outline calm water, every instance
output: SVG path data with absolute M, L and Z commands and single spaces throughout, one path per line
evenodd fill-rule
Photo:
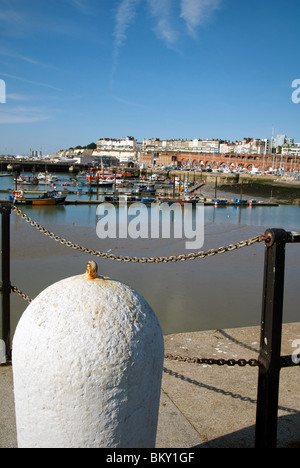
M 130 264 L 96 259 L 101 274 L 121 281 L 131 286 L 146 298 L 155 311 L 165 334 L 189 331 L 247 326 L 260 324 L 264 254 L 264 244 L 257 244 L 239 250 L 200 260 L 163 264 Z M 11 242 L 11 282 L 33 298 L 47 286 L 63 278 L 83 273 L 87 262 L 91 257 L 63 246 L 41 234 L 12 213 L 11 220 L 12 237 Z M 176 255 L 190 252 L 185 250 L 185 239 L 160 239 L 152 240 L 110 239 L 100 240 L 96 234 L 96 206 L 70 206 L 37 208 L 27 207 L 23 210 L 35 220 L 57 234 L 83 246 L 120 255 L 145 256 Z M 226 208 L 205 207 L 205 242 L 202 250 L 215 248 L 262 234 L 270 227 L 279 227 L 288 230 L 300 230 L 300 207 L 292 206 L 273 207 L 230 207 Z M 300 245 L 287 245 L 284 321 L 288 322 L 299 321 Z M 26 306 L 25 302 L 12 294 L 12 325 L 13 331 Z M 1 178 L 0 187 L 12 186 L 12 178 Z M 68 174 L 63 178 L 68 181 Z

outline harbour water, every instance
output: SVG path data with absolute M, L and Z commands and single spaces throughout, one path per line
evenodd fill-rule
M 11 282 L 33 299 L 49 285 L 66 277 L 84 273 L 87 261 L 93 259 L 97 261 L 101 275 L 114 278 L 132 286 L 151 304 L 159 319 L 164 334 L 260 325 L 264 257 L 264 243 L 257 244 L 234 251 L 193 261 L 154 264 L 128 263 L 99 259 L 66 247 L 43 235 L 13 213 L 11 217 Z M 99 239 L 96 233 L 97 218 L 96 213 L 97 205 L 69 205 L 38 208 L 27 206 L 22 209 L 34 220 L 56 234 L 82 246 L 118 255 L 141 256 L 167 256 L 191 253 L 185 247 L 185 239 Z M 220 207 L 208 206 L 204 208 L 205 221 L 203 250 L 224 246 L 264 233 L 267 228 L 276 227 L 300 231 L 300 206 L 281 205 L 272 207 Z M 288 245 L 286 259 L 286 281 L 284 307 L 284 322 L 299 321 L 300 245 Z M 26 303 L 13 293 L 12 298 L 12 331 L 26 307 Z M 12 186 L 12 177 L 0 179 L 0 189 Z M 70 175 L 64 175 L 64 180 L 68 180 Z

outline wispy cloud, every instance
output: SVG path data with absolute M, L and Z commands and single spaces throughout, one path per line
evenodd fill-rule
M 149 9 L 152 15 L 156 20 L 157 24 L 155 28 L 155 31 L 158 37 L 164 41 L 168 47 L 172 48 L 178 39 L 178 33 L 172 24 L 170 19 L 171 15 L 172 1 L 174 0 L 148 0 Z
M 39 61 L 30 57 L 26 56 L 23 55 L 10 50 L 3 47 L 0 47 L 0 55 L 7 57 L 14 58 L 28 63 L 34 65 L 42 67 L 47 68 L 58 70 L 58 68 L 54 65 Z
M 63 90 L 52 85 L 44 83 L 34 81 L 25 79 L 24 78 L 9 74 L 0 72 L 0 76 L 4 76 L 4 77 L 17 80 L 30 84 L 37 86 L 46 88 L 51 89 L 57 91 L 61 91 Z
M 182 36 L 182 20 L 184 21 L 188 34 L 195 39 L 197 35 L 197 29 L 204 26 L 211 18 L 213 13 L 220 7 L 224 0 L 147 0 L 145 3 L 155 23 L 154 31 L 158 38 L 163 41 L 168 48 L 175 50 L 179 52 L 179 40 Z M 113 34 L 114 38 L 113 65 L 111 79 L 111 89 L 113 86 L 114 77 L 119 60 L 120 52 L 126 41 L 129 27 L 133 24 L 137 11 L 137 7 L 142 0 L 120 0 L 115 16 L 115 25 Z M 178 7 L 180 12 L 178 15 Z
M 111 88 L 114 80 L 114 75 L 116 70 L 119 58 L 120 49 L 124 44 L 126 40 L 127 36 L 127 31 L 129 27 L 133 22 L 135 18 L 136 14 L 136 9 L 141 0 L 122 0 L 119 6 L 116 11 L 115 20 L 115 26 L 113 35 L 114 37 L 113 65 L 111 80 Z
M 114 32 L 115 42 L 115 47 L 118 48 L 122 46 L 126 40 L 126 36 L 127 30 L 130 25 L 134 20 L 136 13 L 136 8 L 140 1 L 141 0 L 122 0 L 116 13 L 116 23 Z
M 6 96 L 8 102 L 11 101 L 29 101 L 33 98 L 32 97 L 18 93 L 8 93 Z
M 0 112 L 0 124 L 17 124 L 34 123 L 49 120 L 51 117 L 45 113 L 43 109 L 36 108 L 32 108 L 16 107 L 17 108 L 12 108 L 7 111 Z
M 23 17 L 19 12 L 10 8 L 8 9 L 2 9 L 1 7 L 0 16 L 0 21 L 4 24 L 10 25 L 13 24 L 21 24 L 24 18 Z
M 191 36 L 196 37 L 196 30 L 199 26 L 203 26 L 211 17 L 212 14 L 220 7 L 223 0 L 181 0 L 181 17 L 185 20 L 188 31 Z
M 126 99 L 115 95 L 111 95 L 112 99 L 113 99 L 118 102 L 127 106 L 136 107 L 145 107 L 140 104 L 136 102 L 129 100 Z
M 91 9 L 89 1 L 85 0 L 66 0 L 69 4 L 78 10 L 82 13 L 88 15 L 92 14 L 92 9 Z
M 27 14 L 15 8 L 15 10 L 9 3 L 4 1 L 0 5 L 0 19 L 1 31 L 2 35 L 6 36 L 10 36 L 17 37 L 23 36 L 26 31 L 28 32 L 29 24 L 29 18 Z

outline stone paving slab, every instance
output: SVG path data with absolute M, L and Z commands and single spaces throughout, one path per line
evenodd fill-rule
M 173 403 L 181 414 L 198 434 L 201 441 L 198 448 L 220 448 L 224 447 L 243 448 L 254 447 L 258 371 L 258 367 L 237 367 L 200 365 L 183 362 L 165 360 L 162 387 L 164 393 Z M 248 360 L 258 356 L 260 339 L 260 327 L 249 327 L 236 329 L 166 335 L 165 340 L 165 352 L 177 355 L 195 357 L 234 359 L 244 358 Z M 300 440 L 300 396 L 299 392 L 300 372 L 300 367 L 294 367 L 281 370 L 279 403 L 278 436 L 278 448 L 298 444 Z M 282 355 L 291 355 L 296 350 L 292 346 L 294 340 L 300 339 L 300 323 L 283 325 Z M 166 439 L 162 438 L 159 430 L 157 444 L 162 447 L 170 442 Z M 190 447 L 194 445 L 191 439 Z

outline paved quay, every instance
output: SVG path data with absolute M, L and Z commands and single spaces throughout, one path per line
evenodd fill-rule
M 158 429 L 156 447 L 161 448 L 254 448 L 258 368 L 249 366 L 241 367 L 237 366 L 231 367 L 225 366 L 193 364 L 165 359 L 164 364 Z M 243 328 L 165 335 L 165 352 L 175 355 L 204 358 L 241 359 L 256 359 L 259 351 L 260 327 Z M 285 447 L 291 448 L 300 447 L 300 396 L 299 392 L 300 366 L 281 369 L 278 421 L 278 448 Z M 0 448 L 17 448 L 14 409 L 12 367 L 0 367 Z M 282 355 L 289 355 L 296 351 L 295 340 L 300 340 L 300 322 L 283 325 Z

